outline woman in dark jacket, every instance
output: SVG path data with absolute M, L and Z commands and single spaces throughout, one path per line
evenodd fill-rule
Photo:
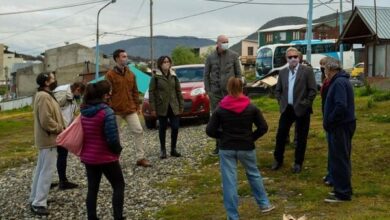
M 108 179 L 113 189 L 112 207 L 113 206 L 114 219 L 124 219 L 122 215 L 123 213 L 124 191 L 125 184 L 121 167 L 119 163 L 119 157 L 122 149 L 120 142 L 115 116 L 113 110 L 105 102 L 110 98 L 111 90 L 111 85 L 107 80 L 103 80 L 96 83 L 92 83 L 87 86 L 86 91 L 81 109 L 81 120 L 84 134 L 84 144 L 80 156 L 81 161 L 85 164 L 88 183 L 88 190 L 86 203 L 88 219 L 98 219 L 96 211 L 97 196 L 102 174 Z
M 326 77 L 325 72 L 325 65 L 329 57 L 324 57 L 319 61 L 321 71 L 322 73 L 321 77 L 322 81 L 322 85 L 320 89 L 321 101 L 321 106 L 322 114 L 324 114 L 324 108 L 327 95 L 330 84 L 330 80 Z M 327 174 L 323 177 L 323 181 L 325 185 L 329 186 L 333 186 L 333 179 L 330 173 L 330 169 L 329 152 L 329 144 L 328 135 L 326 131 L 325 132 L 326 136 L 328 145 L 328 155 L 327 170 Z
M 157 62 L 157 69 L 150 82 L 149 89 L 149 100 L 152 110 L 152 115 L 158 115 L 159 124 L 160 154 L 160 158 L 163 159 L 167 158 L 165 143 L 167 126 L 168 118 L 171 126 L 171 150 L 170 155 L 174 157 L 179 157 L 182 155 L 177 152 L 176 148 L 179 126 L 179 114 L 183 112 L 183 99 L 180 84 L 175 72 L 171 69 L 172 61 L 170 57 L 166 56 L 161 56 Z
M 213 114 L 207 126 L 206 131 L 207 135 L 211 137 L 220 139 L 219 146 L 220 167 L 222 176 L 224 205 L 229 219 L 239 219 L 238 208 L 237 177 L 237 159 L 241 162 L 244 168 L 254 196 L 259 207 L 262 212 L 269 212 L 275 208 L 269 201 L 263 184 L 262 177 L 257 167 L 255 147 L 255 141 L 267 132 L 268 126 L 260 110 L 255 106 L 251 104 L 249 98 L 242 94 L 243 88 L 242 81 L 237 78 L 231 77 L 228 82 L 227 87 L 228 95 L 222 99 L 219 105 Z M 256 131 L 252 130 L 253 123 L 256 127 Z

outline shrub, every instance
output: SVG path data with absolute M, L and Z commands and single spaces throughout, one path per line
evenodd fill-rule
M 386 101 L 390 100 L 390 91 L 386 91 L 388 92 L 375 93 L 372 98 L 373 100 L 377 102 Z

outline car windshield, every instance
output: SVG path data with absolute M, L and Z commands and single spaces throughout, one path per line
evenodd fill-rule
M 178 78 L 181 83 L 186 82 L 199 82 L 203 81 L 203 77 L 204 67 L 182 67 L 184 68 L 179 68 L 175 69 L 176 74 Z

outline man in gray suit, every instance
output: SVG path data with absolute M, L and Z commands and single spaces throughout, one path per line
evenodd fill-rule
M 233 51 L 228 49 L 229 47 L 229 42 L 228 37 L 224 35 L 220 35 L 217 39 L 217 44 L 216 48 L 207 58 L 205 63 L 204 78 L 204 82 L 205 90 L 209 97 L 210 98 L 211 112 L 215 110 L 219 103 L 226 94 L 227 96 L 227 90 L 226 86 L 228 81 L 230 77 L 241 78 L 241 64 L 239 63 L 238 54 Z M 216 147 L 212 154 L 218 154 L 218 139 L 217 142 Z
M 280 114 L 279 125 L 276 138 L 276 145 L 274 153 L 274 158 L 275 160 L 272 166 L 272 170 L 276 170 L 280 168 L 283 163 L 286 140 L 291 126 L 295 121 L 297 132 L 297 145 L 295 149 L 295 160 L 293 168 L 293 173 L 300 173 L 304 159 L 310 123 L 310 115 L 312 112 L 312 104 L 315 98 L 317 89 L 313 71 L 310 67 L 299 64 L 299 51 L 295 48 L 291 47 L 286 50 L 286 57 L 288 62 L 288 66 L 280 71 L 275 91 L 275 95 L 278 101 L 280 108 Z

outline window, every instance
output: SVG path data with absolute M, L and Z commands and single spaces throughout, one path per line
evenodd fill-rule
M 280 31 L 279 36 L 280 41 L 286 41 L 286 32 L 281 32 Z
M 253 56 L 254 54 L 254 48 L 252 47 L 248 47 L 248 56 Z
M 267 33 L 266 36 L 266 43 L 272 43 L 273 41 L 273 34 L 271 33 Z
M 294 31 L 293 34 L 293 40 L 300 40 L 300 32 L 298 31 Z

